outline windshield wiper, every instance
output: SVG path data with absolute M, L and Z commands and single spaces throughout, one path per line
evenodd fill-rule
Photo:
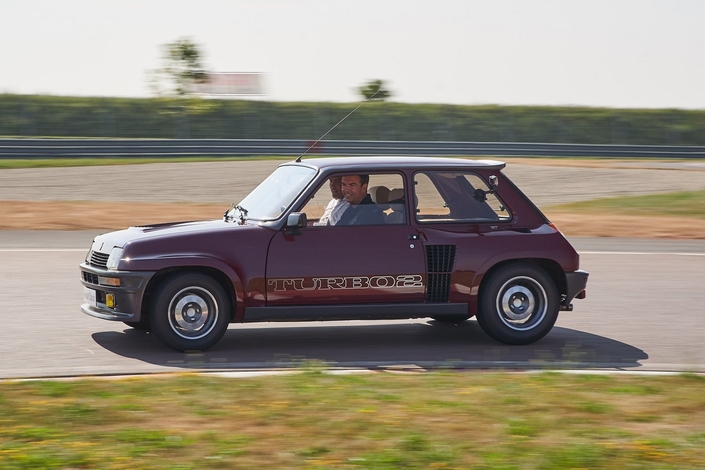
M 235 208 L 235 204 L 233 202 L 230 207 L 226 210 L 223 216 L 224 220 L 224 221 L 228 222 L 231 221 L 232 217 L 233 216 L 229 215 L 231 211 Z
M 237 209 L 240 214 L 239 218 L 240 224 L 244 224 L 247 219 L 248 211 L 243 207 L 239 205 L 235 205 L 233 202 L 228 210 L 226 210 L 223 217 L 226 222 L 232 221 L 236 218 L 232 214 L 233 209 Z
M 236 209 L 238 209 L 240 213 L 240 223 L 243 224 L 244 224 L 247 218 L 248 212 L 245 208 L 237 204 Z

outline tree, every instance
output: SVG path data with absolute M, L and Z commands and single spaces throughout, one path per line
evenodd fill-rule
M 192 84 L 206 78 L 206 72 L 201 62 L 202 55 L 200 50 L 200 46 L 188 38 L 182 38 L 173 42 L 162 45 L 162 55 L 163 67 L 155 71 L 152 86 L 157 95 L 172 95 L 183 96 L 191 93 Z
M 381 80 L 370 80 L 366 85 L 359 88 L 360 92 L 366 100 L 368 99 L 382 101 L 392 96 L 391 92 L 384 87 L 384 82 Z

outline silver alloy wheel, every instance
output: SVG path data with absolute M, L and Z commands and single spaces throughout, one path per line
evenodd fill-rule
M 499 290 L 496 300 L 496 310 L 502 322 L 511 329 L 519 331 L 529 330 L 540 324 L 547 312 L 548 304 L 546 292 L 540 283 L 531 277 L 523 276 L 517 276 L 506 281 Z
M 176 334 L 185 339 L 193 340 L 202 338 L 208 334 L 215 326 L 218 316 L 218 305 L 213 295 L 207 290 L 197 286 L 190 286 L 179 291 L 170 301 L 168 311 L 168 315 L 169 325 Z

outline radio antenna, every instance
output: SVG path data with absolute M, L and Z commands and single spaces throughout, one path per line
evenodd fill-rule
M 301 158 L 305 155 L 333 130 L 340 124 L 356 111 L 363 105 L 372 99 L 381 89 L 381 87 L 376 91 L 364 101 L 360 103 L 357 107 L 350 112 L 337 123 L 333 126 L 324 134 L 317 140 L 308 147 L 302 154 L 297 157 L 296 162 L 301 162 Z

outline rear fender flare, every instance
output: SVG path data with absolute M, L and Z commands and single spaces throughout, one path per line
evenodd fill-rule
M 490 272 L 508 263 L 517 262 L 526 262 L 533 263 L 544 270 L 554 281 L 560 294 L 565 294 L 565 276 L 559 263 L 554 260 L 546 258 L 537 258 L 530 252 L 522 251 L 520 252 L 506 252 L 493 257 L 486 261 L 476 273 L 473 279 L 471 287 L 471 293 L 469 305 L 471 314 L 475 315 L 477 312 L 479 295 L 483 280 Z

